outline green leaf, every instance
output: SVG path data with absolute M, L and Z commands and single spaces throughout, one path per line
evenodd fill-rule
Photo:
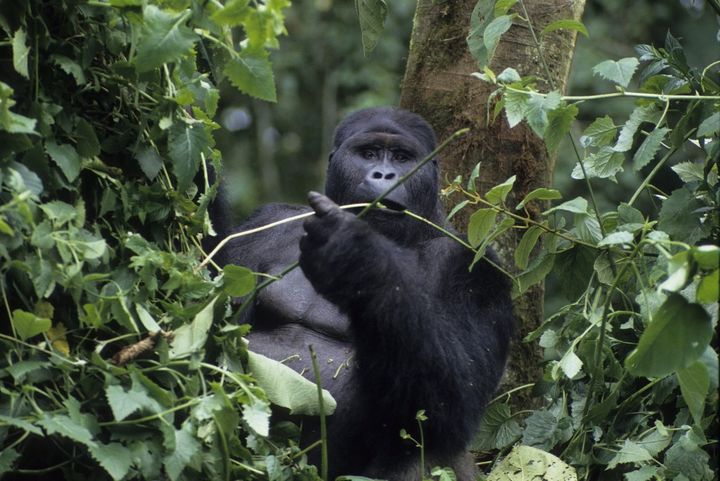
M 271 410 L 267 403 L 256 398 L 252 397 L 249 403 L 243 406 L 243 419 L 252 430 L 259 435 L 265 437 L 269 436 Z
M 241 297 L 250 293 L 255 288 L 255 275 L 252 270 L 244 267 L 231 264 L 229 264 L 223 267 L 223 290 L 229 295 L 233 297 Z
M 549 153 L 554 153 L 557 149 L 561 141 L 570 131 L 572 123 L 578 114 L 578 108 L 573 104 L 561 106 L 547 113 L 547 125 L 543 137 L 545 141 L 546 147 Z
M 232 27 L 240 25 L 246 18 L 249 11 L 249 0 L 229 0 L 223 7 L 212 14 L 211 19 L 219 25 L 229 26 Z
M 114 442 L 109 444 L 99 444 L 89 449 L 91 455 L 107 472 L 111 476 L 114 481 L 119 481 L 125 477 L 133 463 L 133 458 L 130 450 L 121 444 Z
M 717 303 L 720 299 L 720 270 L 716 269 L 709 274 L 703 277 L 697 289 L 696 298 L 698 302 L 709 304 Z
M 7 447 L 0 451 L 0 474 L 4 474 L 13 469 L 16 460 L 22 456 L 13 448 Z
M 689 251 L 680 251 L 668 260 L 668 277 L 663 283 L 659 285 L 659 291 L 665 291 L 676 292 L 685 287 L 689 279 L 691 267 L 689 260 Z
M 595 119 L 586 129 L 580 138 L 580 142 L 583 147 L 596 147 L 600 148 L 610 144 L 615 137 L 616 133 L 618 127 L 614 125 L 613 121 L 608 115 Z
M 656 475 L 659 470 L 658 466 L 644 466 L 637 470 L 625 473 L 625 481 L 650 481 L 656 479 Z
M 659 149 L 663 140 L 670 129 L 662 127 L 664 128 L 655 128 L 645 139 L 634 155 L 633 160 L 633 166 L 634 170 L 639 171 L 652 160 Z
M 521 481 L 536 480 L 559 481 L 577 481 L 577 475 L 574 468 L 565 463 L 559 458 L 545 451 L 530 446 L 520 445 L 514 447 L 504 460 L 494 468 L 485 481 Z
M 542 188 L 537 188 L 532 191 L 526 195 L 520 203 L 516 206 L 515 210 L 520 210 L 532 200 L 554 200 L 562 198 L 561 194 L 558 190 L 554 189 Z
M 680 240 L 689 244 L 693 244 L 704 237 L 709 234 L 708 228 L 701 220 L 702 215 L 700 210 L 705 207 L 704 203 L 697 199 L 693 193 L 685 187 L 681 187 L 675 191 L 664 201 L 658 217 L 658 229 L 665 232 L 670 235 L 672 239 Z
M 243 52 L 238 58 L 234 58 L 226 64 L 224 72 L 227 76 L 232 84 L 241 91 L 253 97 L 273 102 L 276 102 L 276 91 L 271 62 L 268 58 L 266 53 L 247 53 Z
M 502 449 L 509 446 L 521 437 L 522 431 L 520 426 L 513 416 L 510 408 L 507 404 L 495 403 L 489 406 L 484 414 L 474 442 L 472 448 L 474 450 Z
M 708 138 L 720 133 L 720 112 L 715 112 L 710 116 L 702 121 L 698 128 L 697 133 L 697 137 L 706 137 Z
M 717 269 L 720 265 L 720 247 L 713 245 L 703 245 L 692 248 L 692 254 L 694 259 L 698 264 L 701 269 L 710 270 Z
M 653 459 L 650 453 L 643 447 L 633 441 L 626 439 L 621 448 L 609 462 L 607 469 L 614 469 L 618 464 L 631 463 L 640 463 L 644 461 L 648 461 Z
M 683 398 L 687 404 L 694 421 L 696 425 L 702 427 L 702 420 L 704 411 L 705 399 L 708 393 L 710 381 L 708 371 L 704 364 L 699 361 L 697 361 L 686 368 L 678 369 L 676 373 Z
M 84 85 L 87 82 L 82 67 L 75 61 L 65 56 L 55 54 L 51 56 L 52 62 L 62 70 L 73 77 L 78 86 Z
M 597 254 L 597 250 L 578 244 L 572 248 L 557 254 L 554 271 L 558 278 L 562 293 L 569 299 L 576 299 L 588 289 L 589 283 L 594 271 L 594 264 Z
M 75 132 L 77 143 L 77 151 L 82 158 L 91 158 L 100 155 L 100 143 L 93 127 L 88 121 L 81 117 L 78 121 Z
M 619 61 L 607 60 L 598 64 L 593 67 L 593 73 L 613 82 L 623 87 L 627 87 L 633 75 L 639 64 L 639 59 L 632 57 L 620 59 Z
M 590 155 L 583 160 L 583 164 L 585 168 L 584 174 L 580 163 L 576 164 L 571 174 L 572 178 L 577 179 L 584 179 L 586 174 L 588 178 L 606 178 L 615 179 L 615 174 L 623 170 L 624 154 L 614 150 L 606 145 L 597 152 Z
M 214 298 L 211 302 L 196 315 L 191 323 L 182 326 L 174 331 L 174 337 L 170 344 L 170 350 L 169 355 L 171 359 L 176 359 L 186 357 L 195 352 L 203 348 L 207 339 L 208 333 L 213 321 L 213 309 L 217 298 Z
M 551 91 L 545 96 L 534 93 L 531 94 L 526 107 L 525 116 L 528 123 L 537 136 L 542 138 L 548 125 L 548 112 L 557 109 L 562 103 L 561 93 L 558 91 Z
M 554 31 L 563 29 L 576 31 L 588 37 L 590 37 L 586 27 L 582 22 L 572 19 L 560 19 L 549 24 L 541 31 L 540 35 L 543 36 L 546 34 Z
M 190 12 L 186 11 L 176 16 L 170 14 L 153 5 L 147 5 L 143 12 L 143 22 L 139 38 L 136 47 L 136 55 L 133 61 L 137 69 L 141 73 L 155 69 L 166 63 L 175 61 L 189 53 L 197 39 L 196 35 L 184 24 L 190 16 Z
M 632 233 L 625 231 L 621 231 L 619 232 L 614 232 L 608 235 L 600 241 L 597 245 L 599 246 L 617 245 L 628 244 L 632 244 L 634 240 L 634 237 Z
M 17 309 L 12 312 L 12 324 L 14 329 L 22 340 L 26 340 L 39 334 L 46 332 L 51 326 L 51 320 L 46 318 L 39 317 L 32 313 L 19 309 Z
M 681 162 L 671 167 L 671 168 L 680 178 L 685 183 L 691 182 L 704 181 L 704 176 L 703 165 L 699 163 L 687 161 L 685 162 Z
M 493 19 L 484 30 L 483 35 L 483 41 L 485 48 L 487 51 L 488 64 L 490 64 L 494 55 L 494 53 L 502 35 L 510 29 L 514 15 L 503 15 Z
M 626 358 L 625 365 L 630 372 L 638 376 L 653 377 L 659 377 L 664 376 L 676 370 L 688 367 L 692 364 L 702 355 L 709 343 L 713 332 L 712 324 L 706 311 L 699 304 L 691 304 L 679 294 L 671 293 L 655 315 L 653 319 L 641 336 L 637 348 Z
M 149 147 L 143 149 L 135 156 L 145 176 L 151 181 L 155 179 L 163 166 L 163 160 L 154 148 L 149 146 Z
M 67 180 L 71 182 L 77 178 L 81 169 L 81 159 L 77 152 L 71 145 L 65 144 L 57 144 L 49 140 L 45 145 L 45 150 L 51 158 L 60 168 Z
M 43 418 L 36 423 L 45 429 L 48 435 L 58 434 L 68 438 L 74 441 L 85 445 L 91 448 L 98 446 L 88 428 L 77 422 L 67 415 L 60 415 L 58 414 L 52 415 L 47 412 L 43 414 Z
M 132 414 L 136 412 L 144 409 L 152 413 L 157 413 L 162 411 L 162 406 L 154 399 L 149 396 L 146 389 L 139 382 L 133 382 L 132 386 L 128 391 L 119 385 L 110 385 L 106 387 L 105 392 L 106 396 L 114 417 L 115 421 L 122 421 Z
M 518 72 L 513 68 L 507 66 L 497 77 L 497 81 L 501 83 L 509 83 L 518 82 L 522 80 Z
M 164 457 L 163 462 L 168 476 L 171 481 L 176 481 L 180 476 L 185 468 L 192 462 L 194 457 L 199 456 L 203 453 L 202 446 L 192 431 L 193 429 L 192 423 L 186 421 L 180 430 L 173 429 L 171 432 L 174 439 L 173 446 L 168 454 Z
M 500 17 L 498 16 L 505 15 L 517 2 L 517 0 L 497 0 L 495 3 L 494 10 L 493 12 L 495 17 Z
M 507 196 L 512 189 L 517 176 L 513 175 L 504 182 L 493 187 L 484 195 L 487 201 L 494 205 L 504 203 Z
M 579 214 L 587 214 L 588 210 L 588 204 L 587 200 L 582 197 L 576 197 L 576 198 L 549 209 L 543 212 L 543 215 L 547 215 L 553 212 L 558 211 L 564 211 Z
M 524 234 L 517 246 L 514 256 L 516 266 L 521 270 L 525 270 L 527 267 L 530 254 L 535 246 L 540 236 L 545 231 L 539 226 L 536 225 L 529 228 Z
M 557 368 L 561 369 L 568 379 L 573 379 L 582 370 L 583 362 L 575 353 L 571 348 L 563 356 L 557 364 Z M 553 371 L 553 376 L 556 380 L 558 377 L 554 368 Z
M 486 208 L 484 209 L 479 209 L 470 216 L 468 227 L 468 242 L 475 248 L 480 245 L 489 233 L 495 222 L 498 212 L 490 208 Z
M 385 0 L 355 0 L 355 6 L 358 17 L 361 30 L 361 35 L 364 54 L 366 56 L 370 55 L 376 46 L 379 38 L 383 31 L 388 9 Z
M 554 254 L 545 254 L 541 253 L 539 257 L 533 261 L 528 269 L 516 278 L 516 283 L 513 284 L 512 295 L 513 299 L 516 298 L 532 286 L 544 280 L 554 266 L 555 256 Z
M 263 389 L 273 404 L 289 409 L 291 414 L 316 416 L 320 414 L 317 386 L 289 367 L 281 363 L 254 352 L 248 350 L 248 372 L 257 380 L 257 384 Z M 323 402 L 326 415 L 330 415 L 336 410 L 337 403 L 329 392 L 323 389 Z
M 503 96 L 505 111 L 509 127 L 512 128 L 521 122 L 525 117 L 527 111 L 530 98 L 530 94 L 528 93 L 512 91 L 509 90 L 504 92 Z
M 140 321 L 143 326 L 147 331 L 152 333 L 161 331 L 161 328 L 150 313 L 140 304 L 137 304 L 135 307 Z
M 177 122 L 170 130 L 168 137 L 168 154 L 172 162 L 173 170 L 178 180 L 178 190 L 183 191 L 187 189 L 197 172 L 201 159 L 201 154 L 207 151 L 212 146 L 212 139 L 205 126 L 199 123 L 194 123 L 190 125 L 181 122 Z
M 44 435 L 43 434 L 42 430 L 33 424 L 18 417 L 12 417 L 8 416 L 0 415 L 0 425 L 7 425 L 12 426 L 27 432 L 40 436 Z M 12 375 L 17 381 L 18 376 Z M 2 472 L 1 468 L 0 472 Z
M 57 200 L 41 204 L 39 207 L 51 221 L 57 225 L 62 225 L 76 218 L 77 214 L 75 207 L 62 201 Z
M 623 126 L 617 141 L 613 149 L 616 152 L 624 152 L 630 150 L 632 146 L 634 137 L 640 125 L 646 122 L 656 123 L 657 119 L 658 113 L 654 105 L 645 105 L 638 107 L 632 112 L 624 126 Z
M 476 59 L 478 64 L 481 69 L 485 69 L 489 63 L 488 53 L 483 41 L 485 29 L 494 17 L 495 0 L 479 0 L 473 9 L 470 19 L 470 31 L 467 40 L 468 47 L 472 56 Z
M 25 78 L 29 78 L 28 61 L 30 50 L 27 46 L 27 35 L 24 29 L 20 28 L 15 33 L 12 40 L 13 60 L 13 65 L 16 71 Z

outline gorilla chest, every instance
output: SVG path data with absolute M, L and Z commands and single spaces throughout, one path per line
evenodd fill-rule
M 289 273 L 282 279 L 271 284 L 261 292 L 256 300 L 254 322 L 256 326 L 264 329 L 290 324 L 295 324 L 340 341 L 346 341 L 350 338 L 348 318 L 332 303 L 318 294 L 300 269 L 295 269 Z

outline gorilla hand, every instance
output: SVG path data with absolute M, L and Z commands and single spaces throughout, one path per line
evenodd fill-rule
M 373 233 L 367 223 L 357 218 L 352 214 L 342 210 L 330 198 L 316 192 L 310 192 L 307 198 L 316 215 L 307 219 L 303 226 L 306 232 L 300 241 L 300 267 L 318 292 L 326 295 L 330 292 L 345 291 L 349 283 L 361 280 L 356 275 L 362 266 L 372 259 L 367 254 L 372 251 Z

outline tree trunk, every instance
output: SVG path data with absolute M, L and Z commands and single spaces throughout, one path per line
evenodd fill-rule
M 467 178 L 477 162 L 482 161 L 478 186 L 480 193 L 516 174 L 513 199 L 520 199 L 532 189 L 550 184 L 555 160 L 548 155 L 542 141 L 524 123 L 510 130 L 504 115 L 488 125 L 488 99 L 495 87 L 470 76 L 479 69 L 476 61 L 470 54 L 466 41 L 470 26 L 470 17 L 477 0 L 457 0 L 450 2 L 419 0 L 416 12 L 401 97 L 401 106 L 424 116 L 435 128 L 441 140 L 462 128 L 471 127 L 470 133 L 450 145 L 441 155 L 441 167 L 444 178 L 452 180 L 458 175 Z M 518 326 L 502 391 L 536 381 L 539 376 L 540 355 L 537 346 L 520 342 L 524 336 L 540 324 L 543 313 L 543 290 L 541 286 L 532 289 L 514 301 Z M 532 34 L 525 21 L 516 20 L 510 30 L 504 34 L 489 67 L 498 74 L 507 67 L 513 67 L 522 75 L 532 75 L 548 79 Z M 557 31 L 543 38 L 541 46 L 555 89 L 565 90 L 576 38 L 575 32 Z M 536 0 L 524 2 L 536 36 L 549 22 L 568 18 L 580 20 L 586 0 Z M 506 267 L 513 267 L 513 253 L 519 239 L 512 229 L 510 234 L 501 237 L 494 246 Z M 467 208 L 454 218 L 455 225 L 464 231 L 471 211 Z M 513 398 L 516 406 L 524 405 L 530 398 L 526 390 Z M 524 16 L 523 5 L 519 1 L 512 10 Z

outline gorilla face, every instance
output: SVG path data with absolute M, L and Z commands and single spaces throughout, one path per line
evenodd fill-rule
M 418 116 L 405 111 L 392 109 L 370 109 L 357 112 L 341 123 L 336 132 L 334 150 L 330 157 L 326 185 L 326 195 L 339 204 L 370 202 L 386 191 L 428 155 L 435 147 L 434 134 L 425 121 Z M 391 192 L 382 202 L 392 210 L 399 211 L 408 209 L 429 219 L 437 220 L 438 198 L 438 163 L 434 159 L 404 183 Z

